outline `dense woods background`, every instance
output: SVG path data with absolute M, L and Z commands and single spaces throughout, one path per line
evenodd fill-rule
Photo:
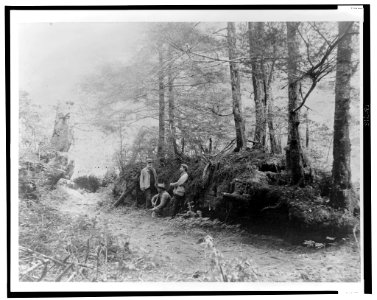
M 69 123 L 71 129 L 75 131 L 71 157 L 76 156 L 76 173 L 103 172 L 114 165 L 118 169 L 130 162 L 140 161 L 151 155 L 161 158 L 168 158 L 185 155 L 215 155 L 233 141 L 237 147 L 262 148 L 273 153 L 284 153 L 290 135 L 295 140 L 299 138 L 299 145 L 314 167 L 328 170 L 332 167 L 337 51 L 339 41 L 348 43 L 352 49 L 349 70 L 352 74 L 349 84 L 341 88 L 350 93 L 349 114 L 349 135 L 352 142 L 352 181 L 357 182 L 359 178 L 359 58 L 357 24 L 345 24 L 351 28 L 338 29 L 337 23 L 279 23 L 273 22 L 251 23 L 169 23 L 142 24 L 134 55 L 125 62 L 117 57 L 101 65 L 79 82 L 68 99 L 62 99 L 58 93 L 55 99 L 61 99 L 60 108 L 43 105 L 25 90 L 20 93 L 21 148 L 29 154 L 41 151 L 50 141 L 53 129 L 53 116 L 61 109 L 64 113 L 71 112 Z M 102 147 L 93 147 L 89 142 L 103 140 Z M 288 106 L 297 110 L 294 114 L 288 114 Z M 301 122 L 297 129 L 289 126 L 296 122 Z M 347 40 L 342 36 L 342 30 L 348 31 Z M 95 166 L 89 164 L 94 160 L 99 163 Z M 52 26 L 65 26 L 60 23 Z

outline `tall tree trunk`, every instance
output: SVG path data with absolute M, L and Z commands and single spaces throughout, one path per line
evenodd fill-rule
M 181 144 L 181 154 L 184 155 L 185 149 L 185 139 L 183 136 Z
M 297 107 L 299 103 L 300 95 L 299 91 L 300 87 L 298 68 L 299 60 L 299 41 L 298 28 L 300 23 L 296 22 L 287 22 L 287 33 L 288 55 L 288 143 L 286 151 L 287 167 L 288 165 L 291 178 L 291 184 L 304 184 L 304 175 L 301 144 L 300 139 L 299 126 L 300 122 L 299 111 L 294 111 Z
M 271 93 L 271 86 L 269 85 L 266 91 L 266 100 L 268 108 L 267 117 L 268 122 L 269 136 L 271 148 L 271 153 L 279 154 L 281 153 L 281 149 L 279 144 L 276 138 L 275 130 L 273 120 L 273 113 L 272 109 L 273 105 L 273 101 Z
M 175 107 L 174 90 L 173 86 L 174 82 L 174 79 L 172 71 L 171 47 L 169 47 L 169 55 L 168 55 L 170 62 L 169 61 L 168 72 L 168 103 L 169 125 L 169 142 L 171 148 L 172 146 L 172 152 L 175 158 L 177 156 L 178 152 L 176 140 L 175 114 Z
M 185 127 L 182 121 L 183 121 L 182 114 L 176 118 L 177 122 L 177 127 L 179 130 L 180 143 L 180 155 L 183 156 L 185 151 L 185 139 L 187 135 L 185 129 Z M 178 145 L 177 146 L 178 148 Z
M 350 112 L 349 114 L 350 104 L 350 90 L 351 92 L 350 82 L 352 70 L 351 59 L 352 52 L 351 39 L 351 35 L 347 34 L 338 44 L 337 55 L 336 80 L 335 89 L 335 103 L 334 126 L 333 151 L 333 164 L 332 171 L 333 187 L 330 199 L 330 203 L 335 207 L 346 208 L 350 208 L 351 172 L 350 167 L 351 146 L 349 134 Z M 350 22 L 339 22 L 338 27 L 339 35 L 343 34 L 350 26 Z
M 305 146 L 308 150 L 309 146 L 310 133 L 309 130 L 309 111 L 308 108 L 305 114 L 306 126 L 306 141 Z
M 245 125 L 242 114 L 241 92 L 240 87 L 240 78 L 238 64 L 232 61 L 236 58 L 236 31 L 234 22 L 228 22 L 227 28 L 228 34 L 227 36 L 230 65 L 230 73 L 232 93 L 233 105 L 233 111 L 236 133 L 236 141 L 237 149 L 239 150 L 245 146 L 246 146 Z
M 264 147 L 266 143 L 266 128 L 267 122 L 266 109 L 266 105 L 265 84 L 264 67 L 261 50 L 262 45 L 262 37 L 264 30 L 264 23 L 262 22 L 253 23 L 249 22 L 248 24 L 249 38 L 249 50 L 252 72 L 252 79 L 254 96 L 255 108 L 255 131 L 254 140 L 259 144 L 253 144 L 257 147 Z
M 159 159 L 163 159 L 165 154 L 165 109 L 164 88 L 164 83 L 163 62 L 163 54 L 162 52 L 163 50 L 161 45 L 159 48 L 159 70 L 158 74 L 159 90 L 159 135 L 158 144 L 157 155 Z

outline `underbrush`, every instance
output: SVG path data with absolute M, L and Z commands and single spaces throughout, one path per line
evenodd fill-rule
M 261 281 L 263 276 L 257 268 L 255 264 L 251 258 L 247 259 L 234 258 L 232 259 L 225 259 L 220 251 L 215 247 L 214 240 L 209 234 L 200 241 L 204 248 L 206 252 L 206 256 L 208 260 L 209 265 L 209 269 L 207 273 L 203 278 L 202 281 L 238 282 Z
M 100 188 L 101 184 L 100 180 L 95 176 L 91 175 L 87 176 L 82 176 L 78 177 L 73 180 L 78 187 L 94 193 L 95 192 Z
M 241 233 L 243 230 L 240 224 L 233 225 L 222 222 L 217 219 L 211 219 L 207 217 L 196 216 L 192 217 L 185 214 L 171 220 L 172 225 L 180 228 L 187 229 L 199 228 L 215 230 L 228 230 Z
M 144 272 L 155 269 L 159 264 L 158 260 L 137 252 L 132 251 L 130 245 L 130 237 L 126 234 L 114 236 L 108 229 L 106 223 L 98 227 L 98 221 L 96 217 L 81 216 L 77 218 L 71 218 L 40 202 L 20 200 L 19 211 L 19 275 L 21 281 L 137 281 Z M 52 201 L 63 201 L 62 194 L 56 192 L 49 196 L 53 197 Z

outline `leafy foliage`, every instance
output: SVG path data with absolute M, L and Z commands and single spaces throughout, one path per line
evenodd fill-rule
M 224 260 L 221 252 L 215 247 L 214 243 L 214 239 L 209 235 L 203 238 L 202 244 L 205 248 L 207 252 L 207 257 L 209 258 L 210 268 L 210 272 L 209 276 L 205 277 L 203 281 L 216 281 L 227 282 L 250 281 L 257 281 L 260 274 L 256 270 L 252 259 L 243 260 L 241 259 Z
M 42 107 L 34 104 L 29 94 L 25 91 L 20 91 L 20 96 L 19 103 L 20 107 L 19 111 L 20 135 L 20 141 L 19 145 L 20 151 L 20 160 L 38 161 L 39 157 L 43 157 L 50 151 L 49 138 L 49 132 L 45 125 L 44 114 Z
M 81 176 L 74 179 L 74 181 L 80 189 L 81 188 L 82 188 L 93 193 L 97 191 L 101 184 L 100 179 L 93 175 L 88 175 L 90 176 Z

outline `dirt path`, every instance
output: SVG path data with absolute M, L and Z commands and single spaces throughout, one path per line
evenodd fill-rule
M 115 210 L 101 209 L 100 203 L 110 201 L 110 195 L 105 193 L 86 193 L 82 195 L 77 191 L 66 188 L 63 188 L 67 195 L 66 201 L 55 203 L 55 207 L 63 213 L 67 213 L 72 217 L 83 215 L 91 217 L 97 216 L 98 226 L 106 226 L 114 236 L 126 235 L 130 237 L 130 250 L 137 252 L 141 252 L 157 261 L 160 266 L 138 279 L 148 281 L 194 281 L 203 280 L 210 268 L 210 261 L 208 254 L 198 240 L 208 235 L 213 236 L 215 247 L 222 253 L 224 265 L 231 261 L 233 265 L 251 259 L 253 267 L 259 275 L 256 280 L 277 282 L 318 281 L 330 281 L 351 282 L 360 281 L 360 258 L 358 249 L 353 241 L 319 249 L 309 249 L 305 247 L 292 245 L 275 237 L 238 232 L 230 230 L 220 230 L 197 228 L 187 229 L 177 226 L 177 221 L 164 218 L 152 218 L 150 212 L 142 209 L 128 208 L 123 208 Z M 173 273 L 175 278 L 170 278 Z

